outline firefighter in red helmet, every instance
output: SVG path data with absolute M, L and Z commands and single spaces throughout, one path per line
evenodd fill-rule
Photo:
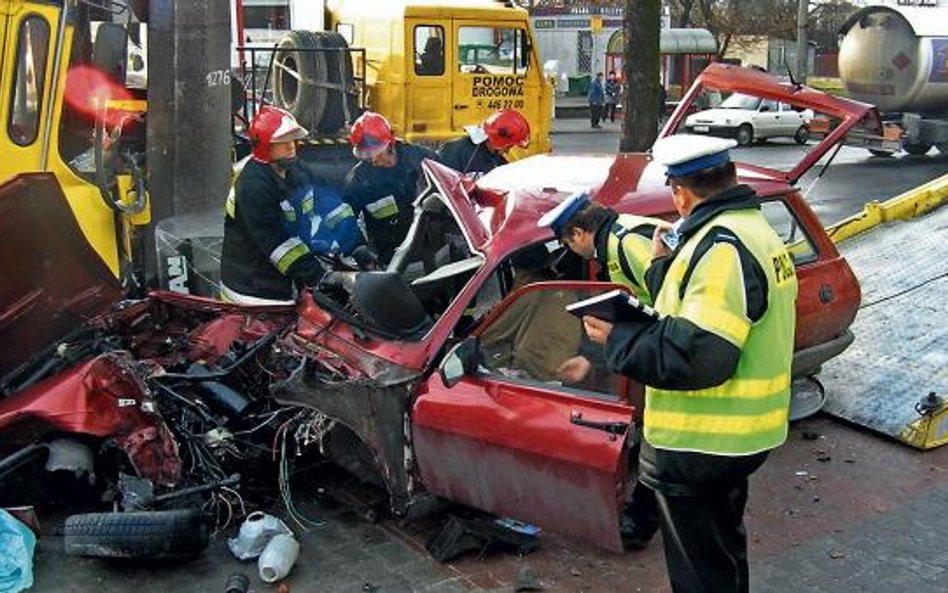
M 272 106 L 263 106 L 253 120 L 249 130 L 253 156 L 246 164 L 235 182 L 235 190 L 227 199 L 221 262 L 221 296 L 223 300 L 245 304 L 286 304 L 294 301 L 297 288 L 303 286 L 315 287 L 322 281 L 332 278 L 335 284 L 351 284 L 351 278 L 340 272 L 328 272 L 307 244 L 285 223 L 291 209 L 288 205 L 296 194 L 312 190 L 313 179 L 307 170 L 296 162 L 296 143 L 309 134 L 290 113 Z
M 421 162 L 425 159 L 439 160 L 437 154 L 427 149 L 397 139 L 388 121 L 378 113 L 366 112 L 353 123 L 349 137 L 354 156 L 360 160 L 348 173 L 344 187 L 344 200 L 358 213 L 362 214 L 369 243 L 383 262 L 388 262 L 408 232 L 414 216 L 413 204 L 422 178 Z
M 466 127 L 467 135 L 445 144 L 440 152 L 441 159 L 444 164 L 468 175 L 484 174 L 497 167 L 508 163 L 506 156 L 510 149 L 517 147 L 525 148 L 529 144 L 530 134 L 530 125 L 524 116 L 516 110 L 508 109 L 495 112 L 488 117 L 479 125 Z

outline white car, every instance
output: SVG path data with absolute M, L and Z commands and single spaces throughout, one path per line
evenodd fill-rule
M 799 144 L 804 144 L 810 139 L 807 125 L 813 114 L 810 109 L 799 111 L 788 104 L 766 99 L 735 93 L 724 100 L 718 108 L 704 110 L 687 117 L 684 127 L 684 132 L 696 134 L 709 134 L 735 138 L 740 146 L 748 145 L 755 140 L 777 137 L 791 137 Z

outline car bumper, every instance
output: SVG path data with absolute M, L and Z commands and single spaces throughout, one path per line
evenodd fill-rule
M 692 125 L 687 125 L 683 128 L 686 133 L 708 135 L 732 138 L 736 136 L 738 126 L 732 126 L 709 124 L 696 124 Z

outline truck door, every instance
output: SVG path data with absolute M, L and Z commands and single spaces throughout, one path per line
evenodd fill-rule
M 50 107 L 48 98 L 52 78 L 53 42 L 56 37 L 58 9 L 47 4 L 31 4 L 29 10 L 11 10 L 10 2 L 1 2 L 0 17 L 4 21 L 3 58 L 0 69 L 0 152 L 5 157 L 0 160 L 0 183 L 19 172 L 38 171 L 43 169 L 46 134 L 46 117 Z
M 422 385 L 412 410 L 412 437 L 417 463 L 425 488 L 438 495 L 491 513 L 528 522 L 617 551 L 622 549 L 617 526 L 626 488 L 628 453 L 626 434 L 634 416 L 627 400 L 628 381 L 609 373 L 599 352 L 583 342 L 581 321 L 565 311 L 564 304 L 589 296 L 577 283 L 530 283 L 508 296 L 476 332 L 478 339 L 470 338 L 447 354 L 439 370 Z M 592 368 L 581 381 L 566 385 L 556 379 L 558 365 L 576 356 L 585 355 Z
M 462 126 L 480 123 L 488 114 L 501 109 L 517 109 L 531 122 L 531 153 L 546 150 L 546 125 L 542 123 L 549 119 L 549 103 L 543 100 L 544 83 L 529 43 L 529 33 L 525 22 L 507 21 L 484 21 L 469 19 L 454 19 L 454 63 L 450 66 L 454 73 L 453 98 L 453 126 L 458 131 Z
M 406 39 L 410 40 L 411 53 L 410 62 L 407 67 L 409 81 L 406 120 L 409 124 L 404 132 L 410 142 L 416 134 L 428 140 L 444 141 L 453 137 L 452 128 L 451 77 L 452 71 L 448 66 L 452 47 L 447 41 L 452 33 L 451 20 L 423 19 L 407 19 L 406 24 Z

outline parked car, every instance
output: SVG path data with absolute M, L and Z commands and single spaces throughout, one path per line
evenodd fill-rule
M 714 135 L 732 137 L 742 146 L 750 145 L 754 140 L 765 140 L 769 138 L 784 137 L 792 138 L 800 145 L 806 144 L 809 139 L 808 123 L 813 116 L 812 110 L 796 109 L 787 103 L 771 99 L 767 99 L 737 92 L 726 98 L 718 108 L 703 110 L 688 117 L 683 128 L 689 133 Z
M 278 329 L 286 312 L 224 306 L 199 298 L 158 294 L 150 302 L 165 314 L 142 314 L 135 323 L 120 323 L 123 308 L 87 307 L 94 296 L 120 296 L 114 281 L 108 291 L 90 278 L 85 289 L 78 278 L 43 310 L 43 289 L 2 292 L 3 343 L 15 335 L 36 352 L 70 352 L 67 335 L 91 324 L 99 330 L 97 348 L 43 368 L 41 358 L 6 360 L 0 375 L 14 374 L 25 388 L 12 390 L 0 404 L 0 418 L 9 417 L 45 397 L 86 361 L 123 351 L 127 364 L 103 369 L 98 385 L 136 377 L 149 389 L 109 408 L 113 414 L 139 412 L 167 375 L 186 383 L 188 370 L 212 344 L 210 360 L 226 371 L 239 361 L 242 371 L 218 379 L 265 409 L 264 414 L 303 410 L 316 413 L 305 431 L 294 431 L 298 442 L 317 444 L 324 455 L 352 473 L 384 489 L 391 511 L 406 515 L 432 497 L 440 497 L 620 550 L 619 517 L 628 482 L 628 453 L 643 387 L 608 371 L 596 350 L 584 343 L 580 321 L 549 307 L 550 314 L 528 316 L 538 301 L 567 303 L 615 287 L 592 281 L 598 270 L 565 250 L 536 219 L 577 189 L 591 189 L 595 200 L 621 212 L 677 218 L 663 171 L 646 153 L 597 156 L 535 156 L 495 170 L 475 182 L 435 162 L 423 162 L 426 186 L 417 201 L 414 223 L 387 270 L 359 275 L 351 295 L 304 291 L 290 328 Z M 788 246 L 796 264 L 799 281 L 794 377 L 806 376 L 848 346 L 861 292 L 856 278 L 793 183 L 858 122 L 878 116 L 871 107 L 806 89 L 796 90 L 763 73 L 713 64 L 700 75 L 696 85 L 755 92 L 777 102 L 792 94 L 795 103 L 832 113 L 842 123 L 789 173 L 738 163 L 739 177 L 756 188 L 764 212 Z M 498 326 L 520 324 L 516 331 L 552 336 L 589 359 L 593 368 L 586 381 L 568 385 L 519 366 L 511 344 L 487 339 Z M 545 249 L 557 279 L 515 287 L 518 254 Z M 72 228 L 76 251 L 84 248 L 80 233 L 62 203 L 55 225 Z M 41 269 L 53 256 L 41 256 L 28 267 L 5 268 L 12 279 Z M 88 436 L 121 442 L 121 425 L 109 424 Z M 673 133 L 689 108 L 687 97 L 662 132 Z M 5 447 L 24 443 L 0 423 Z M 42 251 L 47 242 L 36 240 L 20 252 Z M 170 431 L 179 449 L 192 441 Z M 191 324 L 166 323 L 168 311 Z M 49 434 L 77 429 L 60 423 Z M 32 228 L 28 218 L 17 219 L 17 228 Z M 18 315 L 30 325 L 15 333 Z M 266 325 L 252 331 L 258 311 Z M 98 395 L 116 400 L 116 392 L 102 390 Z

